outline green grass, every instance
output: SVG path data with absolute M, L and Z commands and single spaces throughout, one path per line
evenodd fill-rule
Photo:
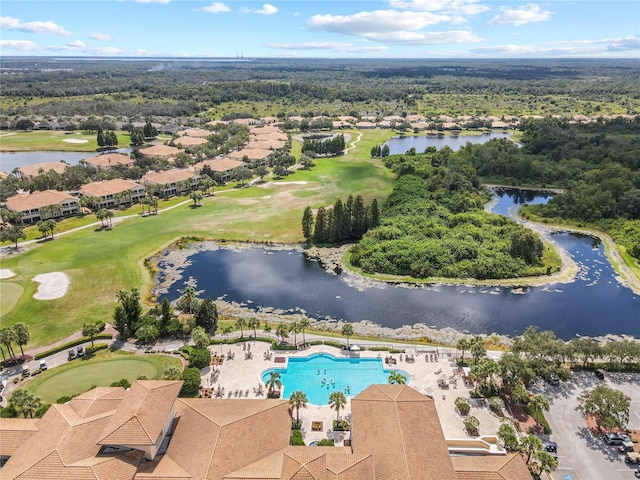
M 182 367 L 179 359 L 166 356 L 148 355 L 141 356 L 128 353 L 118 352 L 101 351 L 92 356 L 74 360 L 54 369 L 42 373 L 25 384 L 24 388 L 41 397 L 43 403 L 54 403 L 59 397 L 75 395 L 86 391 L 93 386 L 108 386 L 121 379 L 126 378 L 131 383 L 140 376 L 145 376 L 149 380 L 161 378 L 165 370 L 170 366 Z
M 54 343 L 81 328 L 83 323 L 101 320 L 107 322 L 111 320 L 118 290 L 139 287 L 145 295 L 151 286 L 150 274 L 143 267 L 143 260 L 169 245 L 181 236 L 196 236 L 215 240 L 287 243 L 303 242 L 300 224 L 303 210 L 308 204 L 314 208 L 331 205 L 339 198 L 346 200 L 349 194 L 361 194 L 368 202 L 374 198 L 381 202 L 392 189 L 392 174 L 381 166 L 381 162 L 370 158 L 370 146 L 384 142 L 393 132 L 379 130 L 365 133 L 358 147 L 345 156 L 328 159 L 317 159 L 315 167 L 307 171 L 297 171 L 282 181 L 306 181 L 306 184 L 269 185 L 222 191 L 216 189 L 216 195 L 203 199 L 203 208 L 191 209 L 188 204 L 144 218 L 138 215 L 114 225 L 113 230 L 96 232 L 93 227 L 57 236 L 53 241 L 31 246 L 27 252 L 3 259 L 3 268 L 10 268 L 19 276 L 11 282 L 23 286 L 24 292 L 12 310 L 2 316 L 2 324 L 9 327 L 18 322 L 26 322 L 32 334 L 28 348 Z M 63 271 L 71 277 L 71 283 L 66 296 L 56 300 L 40 301 L 31 298 L 38 286 L 31 280 L 36 274 Z M 84 220 L 68 219 L 69 226 L 84 222 L 93 223 L 94 215 L 87 215 Z M 134 206 L 130 213 L 140 213 L 140 206 Z M 180 203 L 184 198 L 170 200 L 168 204 Z M 58 231 L 65 230 L 67 226 L 61 221 Z
M 3 317 L 14 308 L 18 300 L 21 296 L 24 290 L 23 287 L 17 284 L 5 281 L 0 281 L 0 317 Z
M 97 154 L 97 133 L 87 134 L 76 132 L 71 133 L 62 131 L 55 131 L 41 130 L 43 131 L 19 132 L 6 132 L 0 133 L 0 151 L 16 151 L 20 152 L 41 150 L 48 151 L 91 152 Z M 129 136 L 120 130 L 117 134 L 119 147 L 129 147 Z M 65 139 L 87 140 L 87 143 L 76 143 L 64 142 Z

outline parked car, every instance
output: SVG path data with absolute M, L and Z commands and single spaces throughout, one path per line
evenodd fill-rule
M 626 442 L 624 442 L 620 445 L 618 446 L 618 450 L 622 453 L 629 452 L 633 452 L 634 450 L 634 444 L 630 441 Z
M 558 385 L 560 381 L 560 380 L 559 376 L 555 373 L 550 373 L 549 376 L 549 383 L 552 385 Z
M 543 446 L 545 451 L 549 453 L 553 458 L 557 459 L 557 453 L 558 445 L 556 442 L 552 441 L 543 441 Z
M 625 463 L 630 464 L 640 464 L 640 453 L 634 452 L 627 452 L 625 456 Z
M 85 353 L 84 350 L 85 349 L 81 346 L 78 346 L 77 349 L 77 357 L 83 357 Z
M 39 367 L 40 365 L 40 370 L 43 371 L 47 370 L 46 360 L 40 360 Z
M 70 349 L 68 352 L 68 360 L 73 360 L 76 356 L 76 351 L 74 349 Z
M 602 369 L 598 369 L 594 371 L 596 372 L 595 373 L 596 377 L 600 379 L 604 379 L 605 377 L 605 371 Z
M 628 436 L 623 434 L 615 433 L 609 433 L 604 436 L 604 439 L 607 444 L 612 445 L 621 445 L 626 442 L 630 442 L 630 440 Z
M 21 375 L 24 379 L 25 378 L 30 376 L 30 371 L 28 367 L 29 366 L 24 365 L 22 368 L 22 372 Z

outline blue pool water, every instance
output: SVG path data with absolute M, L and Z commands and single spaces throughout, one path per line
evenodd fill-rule
M 382 358 L 339 358 L 326 354 L 315 354 L 308 357 L 300 358 L 289 358 L 287 369 L 270 369 L 263 373 L 262 378 L 263 383 L 267 380 L 271 371 L 280 372 L 283 389 L 282 398 L 288 399 L 292 392 L 300 390 L 305 393 L 310 404 L 319 405 L 325 405 L 329 403 L 329 395 L 335 391 L 341 391 L 348 397 L 354 396 L 373 384 L 387 384 L 389 373 L 393 371 L 398 371 L 407 378 L 407 384 L 410 380 L 410 375 L 401 369 L 384 369 Z

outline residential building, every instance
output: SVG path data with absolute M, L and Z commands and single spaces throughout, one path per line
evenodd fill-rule
M 153 171 L 147 173 L 141 178 L 140 183 L 145 186 L 157 186 L 157 194 L 166 197 L 184 194 L 197 188 L 200 176 L 196 173 L 185 170 L 174 169 L 162 171 L 157 172 Z
M 107 180 L 89 183 L 80 187 L 79 191 L 82 196 L 95 198 L 100 208 L 111 208 L 140 201 L 146 194 L 145 188 L 140 184 L 130 180 L 120 179 Z
M 245 157 L 248 158 L 249 162 L 255 165 L 262 165 L 266 164 L 266 158 L 274 152 L 271 150 L 259 148 L 245 148 L 238 151 L 230 152 L 227 156 L 232 159 L 236 160 L 240 160 L 244 161 Z
M 176 398 L 183 382 L 138 380 L 127 391 L 117 387 L 99 387 L 76 397 L 64 405 L 54 404 L 40 420 L 20 419 L 0 419 L 0 457 L 6 461 L 0 471 L 3 480 L 23 479 L 162 480 L 166 479 L 255 480 L 338 479 L 349 480 L 474 480 L 479 478 L 507 480 L 532 480 L 521 454 L 450 456 L 433 400 L 406 385 L 373 385 L 352 399 L 351 430 L 351 446 L 322 447 L 290 446 L 291 412 L 287 399 L 232 399 Z
M 225 158 L 212 159 L 197 163 L 193 167 L 195 173 L 200 174 L 202 173 L 202 168 L 207 164 L 213 172 L 215 181 L 219 183 L 223 183 L 232 179 L 237 172 L 241 169 L 247 168 L 247 164 L 241 161 L 223 157 Z
M 57 174 L 62 175 L 69 166 L 67 163 L 49 161 L 51 162 L 45 162 L 29 165 L 24 165 L 17 170 L 16 175 L 21 179 L 25 181 L 30 181 L 35 177 L 42 174 L 47 173 L 52 170 Z
M 65 216 L 74 215 L 79 212 L 79 199 L 66 192 L 51 190 L 44 191 L 35 191 L 32 193 L 21 193 L 8 198 L 6 202 L 6 206 L 9 210 L 20 214 L 22 223 L 34 223 L 38 221 Z
M 145 148 L 139 150 L 140 154 L 146 157 L 156 157 L 164 159 L 169 160 L 176 157 L 180 153 L 184 151 L 175 147 L 167 145 L 153 145 L 153 146 Z
M 132 166 L 134 163 L 133 159 L 126 155 L 118 153 L 108 153 L 85 159 L 85 162 L 99 171 L 107 170 L 117 165 L 128 167 Z

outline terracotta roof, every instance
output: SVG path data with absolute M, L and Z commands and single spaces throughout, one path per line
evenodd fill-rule
M 228 158 L 227 157 L 219 159 L 205 160 L 194 165 L 194 170 L 200 174 L 202 168 L 207 165 L 215 172 L 223 172 L 235 169 L 236 168 L 245 166 L 245 163 L 241 161 Z
M 250 126 L 249 128 L 251 134 L 256 135 L 279 134 L 287 136 L 277 126 L 270 125 L 266 126 Z
M 39 419 L 0 418 L 0 456 L 10 456 L 29 438 L 39 430 L 37 426 Z
M 108 412 L 116 409 L 119 405 L 126 392 L 122 387 L 97 387 L 72 399 L 69 404 L 79 417 L 83 418 Z
M 502 456 L 493 455 L 485 456 L 481 455 L 455 456 L 451 458 L 458 480 L 531 480 L 531 475 L 521 455 L 516 453 Z
M 31 178 L 40 175 L 40 170 L 42 170 L 46 173 L 52 170 L 61 175 L 69 166 L 68 164 L 61 162 L 55 162 L 51 161 L 30 165 L 26 165 L 19 168 L 19 170 L 23 177 Z
M 372 385 L 351 400 L 352 422 L 352 442 L 354 453 L 372 453 L 377 480 L 401 480 L 424 479 L 455 480 L 456 478 L 433 399 L 405 385 Z
M 148 446 L 156 444 L 174 404 L 182 385 L 182 381 L 136 381 L 131 387 L 99 437 L 98 445 L 125 445 Z
M 246 156 L 251 160 L 260 160 L 265 158 L 274 152 L 270 151 L 272 150 L 261 149 L 245 148 L 239 151 L 230 152 L 228 155 L 229 158 L 241 160 Z
M 172 141 L 175 145 L 180 145 L 183 147 L 187 147 L 205 144 L 205 143 L 209 142 L 204 138 L 202 138 L 185 136 L 184 137 L 180 137 Z
M 143 184 L 149 183 L 162 185 L 174 183 L 188 180 L 194 177 L 195 173 L 184 170 L 176 169 L 167 170 L 158 172 L 152 171 L 144 175 L 141 180 Z
M 98 156 L 85 159 L 88 164 L 95 167 L 104 168 L 108 168 L 117 165 L 131 166 L 135 161 L 128 156 L 123 154 L 117 153 L 110 153 L 108 154 L 98 155 Z
M 54 190 L 47 190 L 43 191 L 35 191 L 30 194 L 18 194 L 7 199 L 6 204 L 9 209 L 13 211 L 20 212 L 44 207 L 52 205 L 57 205 L 66 200 L 74 200 L 78 203 L 78 199 L 68 193 Z
M 184 151 L 175 147 L 166 145 L 156 145 L 138 150 L 142 155 L 149 156 L 165 156 L 176 155 Z
M 184 137 L 185 136 L 203 138 L 208 136 L 212 134 L 213 132 L 209 130 L 196 128 L 190 128 L 180 132 L 180 137 Z
M 139 184 L 131 180 L 117 179 L 113 179 L 96 182 L 94 182 L 81 186 L 79 190 L 81 194 L 96 197 L 103 197 L 103 196 L 126 192 L 130 190 L 144 188 Z
M 255 400 L 245 400 L 225 399 L 220 400 L 179 398 L 176 403 L 177 421 L 167 451 L 158 462 L 148 462 L 142 466 L 140 478 L 166 478 L 167 473 L 177 465 L 195 479 L 203 479 L 216 480 L 224 478 L 225 474 L 232 472 L 280 450 L 289 443 L 291 418 L 288 401 L 275 399 Z

